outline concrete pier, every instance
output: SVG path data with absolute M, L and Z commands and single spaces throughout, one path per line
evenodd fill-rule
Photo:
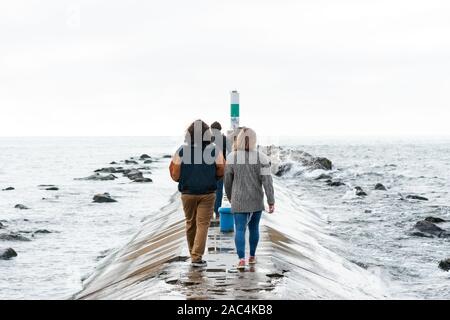
M 283 281 L 285 270 L 274 264 L 271 258 L 271 239 L 267 227 L 262 227 L 260 245 L 258 249 L 258 264 L 238 271 L 235 266 L 238 261 L 234 244 L 234 233 L 220 233 L 218 221 L 212 221 L 207 242 L 207 251 L 204 257 L 208 262 L 208 266 L 204 268 L 191 268 L 186 245 L 184 230 L 184 220 L 180 219 L 166 225 L 161 225 L 164 229 L 153 234 L 140 233 L 122 250 L 116 253 L 104 267 L 100 267 L 98 273 L 86 282 L 85 288 L 74 297 L 78 299 L 233 299 L 264 299 L 282 297 L 276 291 L 277 285 Z M 156 221 L 151 221 L 143 229 L 154 228 Z M 178 212 L 177 216 L 182 217 L 182 212 Z
M 208 263 L 207 268 L 195 269 L 191 267 L 185 236 L 184 216 L 179 195 L 174 193 L 168 205 L 153 213 L 144 223 L 141 229 L 128 244 L 105 259 L 97 269 L 83 284 L 84 288 L 72 298 L 77 299 L 380 299 L 387 298 L 385 288 L 378 277 L 330 250 L 322 245 L 331 241 L 335 243 L 340 241 L 326 234 L 325 223 L 313 210 L 303 206 L 299 199 L 301 195 L 296 195 L 287 189 L 275 184 L 277 199 L 276 212 L 272 215 L 263 212 L 260 229 L 260 242 L 257 253 L 258 263 L 252 267 L 248 267 L 243 271 L 238 271 L 235 267 L 238 261 L 234 246 L 233 233 L 221 233 L 217 222 L 212 221 L 207 242 L 207 251 L 204 258 Z

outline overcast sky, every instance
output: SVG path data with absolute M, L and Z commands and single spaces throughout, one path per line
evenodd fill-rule
M 51 135 L 180 135 L 192 119 L 202 118 L 209 122 L 218 120 L 229 126 L 229 90 L 237 89 L 241 94 L 241 123 L 256 129 L 258 133 L 268 135 L 416 135 L 427 134 L 450 135 L 450 1 L 446 0 L 358 0 L 350 1 L 328 0 L 239 0 L 213 1 L 209 0 L 119 1 L 29 1 L 15 0 L 0 2 L 0 136 Z

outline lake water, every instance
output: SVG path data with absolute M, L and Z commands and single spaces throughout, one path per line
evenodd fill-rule
M 16 190 L 0 192 L 0 221 L 4 226 L 0 233 L 16 232 L 30 239 L 26 242 L 0 240 L 0 248 L 12 247 L 19 255 L 11 260 L 0 260 L 0 299 L 64 299 L 81 289 L 81 282 L 109 252 L 124 245 L 139 229 L 142 219 L 158 213 L 158 209 L 165 204 L 177 187 L 170 179 L 167 168 L 168 160 L 161 157 L 174 151 L 181 139 L 162 137 L 129 137 L 87 138 L 0 138 L 0 189 L 12 186 Z M 333 160 L 334 169 L 328 174 L 348 185 L 339 187 L 329 187 L 323 181 L 314 179 L 322 172 L 312 172 L 296 165 L 284 177 L 276 177 L 277 184 L 287 190 L 303 204 L 315 210 L 326 223 L 326 232 L 339 241 L 327 241 L 323 245 L 348 260 L 359 264 L 384 281 L 389 297 L 450 298 L 449 274 L 437 268 L 439 260 L 450 257 L 449 239 L 416 237 L 409 235 L 415 223 L 430 215 L 450 220 L 450 142 L 442 139 L 420 140 L 371 141 L 318 139 L 265 139 L 262 143 L 274 142 Z M 153 179 L 153 183 L 136 183 L 120 175 L 113 181 L 82 181 L 73 179 L 91 175 L 95 169 L 110 166 L 109 162 L 138 157 L 145 152 L 155 159 L 145 175 Z M 92 203 L 93 194 L 108 192 L 119 202 L 103 204 Z M 399 200 L 410 193 L 427 197 L 430 201 Z M 365 197 L 356 197 L 352 189 L 359 185 L 369 194 Z M 60 190 L 48 191 L 38 185 L 55 184 Z M 372 190 L 376 183 L 384 183 L 388 191 Z M 25 204 L 30 210 L 14 209 L 15 204 Z M 44 229 L 51 233 L 32 233 Z M 450 229 L 449 225 L 443 224 L 441 228 Z

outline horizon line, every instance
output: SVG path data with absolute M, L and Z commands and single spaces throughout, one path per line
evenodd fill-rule
M 334 139 L 345 138 L 450 138 L 450 134 L 433 134 L 428 134 L 360 134 L 356 135 L 352 134 L 346 134 L 338 135 L 340 134 L 328 135 L 259 135 L 259 137 L 266 138 L 330 138 Z M 183 135 L 6 135 L 4 136 L 0 135 L 0 139 L 7 138 L 153 138 L 178 138 Z

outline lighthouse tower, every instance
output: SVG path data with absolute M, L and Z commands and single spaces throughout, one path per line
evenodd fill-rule
M 238 128 L 239 126 L 240 109 L 239 102 L 239 95 L 238 91 L 235 90 L 230 93 L 230 104 L 231 106 L 230 111 L 231 125 L 231 129 L 234 130 Z

